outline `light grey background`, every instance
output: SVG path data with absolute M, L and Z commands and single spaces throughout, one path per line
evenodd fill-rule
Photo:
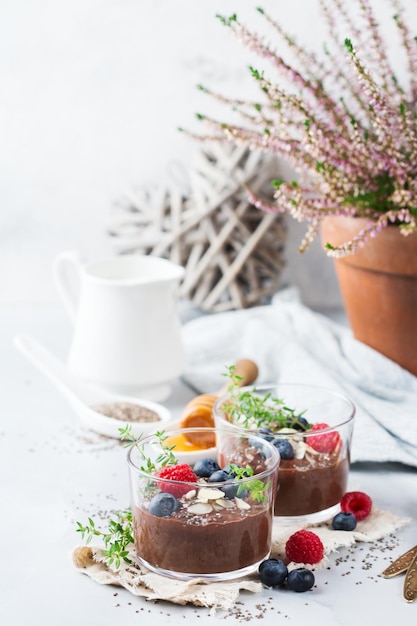
M 260 68 L 262 62 L 242 47 L 215 18 L 216 12 L 228 15 L 236 11 L 242 20 L 260 29 L 260 17 L 252 0 L 1 0 L 0 8 L 0 305 L 47 305 L 57 300 L 51 269 L 54 256 L 64 249 L 77 249 L 90 258 L 112 252 L 111 243 L 105 232 L 107 217 L 112 206 L 125 192 L 149 182 L 162 184 L 171 178 L 176 166 L 186 167 L 197 145 L 176 130 L 179 125 L 196 131 L 195 112 L 217 113 L 212 101 L 198 91 L 195 86 L 201 82 L 230 96 L 249 96 L 255 88 L 247 70 L 249 63 Z M 331 262 L 317 245 L 303 257 L 296 250 L 306 228 L 291 221 L 287 268 L 283 280 L 299 286 L 304 301 L 314 307 L 338 305 L 340 298 Z M 293 0 L 289 3 L 266 0 L 262 5 L 279 19 L 308 46 L 321 46 L 325 33 L 318 11 L 318 0 Z M 378 0 L 382 15 L 389 15 L 389 2 Z

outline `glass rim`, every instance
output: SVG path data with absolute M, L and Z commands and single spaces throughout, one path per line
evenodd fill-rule
M 309 436 L 312 436 L 332 431 L 345 425 L 352 421 L 356 414 L 356 407 L 352 400 L 345 394 L 338 390 L 323 386 L 307 383 L 285 382 L 279 382 L 275 383 L 265 383 L 258 385 L 249 385 L 241 387 L 239 391 L 243 392 L 248 391 L 261 392 L 270 389 L 278 389 L 282 387 L 294 389 L 298 388 L 321 392 L 330 395 L 343 401 L 349 409 L 349 415 L 334 425 L 310 433 Z M 231 394 L 228 392 L 217 398 L 213 406 L 213 413 L 217 414 L 222 419 L 224 419 L 225 423 L 240 429 L 248 431 L 245 427 L 232 422 L 228 422 L 220 413 L 218 408 Z M 300 434 L 300 432 L 295 433 L 285 433 L 290 437 L 293 435 Z M 308 412 L 308 407 L 304 410 Z M 280 433 L 270 433 L 277 435 Z M 278 395 L 276 397 L 280 399 Z M 255 429 L 253 432 L 256 433 Z
M 166 484 L 174 484 L 189 485 L 193 488 L 212 487 L 220 487 L 226 485 L 237 484 L 241 485 L 256 479 L 266 478 L 272 473 L 279 469 L 281 456 L 277 448 L 257 434 L 246 431 L 239 431 L 239 438 L 256 439 L 271 453 L 266 459 L 269 464 L 263 471 L 244 478 L 235 478 L 231 477 L 230 480 L 224 481 L 205 483 L 185 481 L 181 481 L 160 477 L 155 474 L 151 474 L 138 466 L 131 457 L 138 445 L 145 443 L 152 445 L 152 441 L 157 437 L 155 432 L 148 435 L 136 443 L 132 444 L 127 453 L 127 461 L 130 468 L 148 479 L 157 481 Z M 170 435 L 192 432 L 222 433 L 228 436 L 235 436 L 237 435 L 228 428 L 214 427 L 196 427 L 194 428 L 177 428 L 166 432 Z M 206 449 L 211 450 L 217 448 L 217 444 Z M 199 451 L 204 452 L 204 447 Z M 174 455 L 176 451 L 172 448 Z

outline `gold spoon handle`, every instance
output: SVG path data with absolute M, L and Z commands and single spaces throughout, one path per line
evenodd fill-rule
M 405 579 L 404 583 L 403 594 L 404 599 L 409 603 L 414 602 L 417 598 L 417 547 L 415 547 L 416 552 L 407 570 Z
M 416 545 L 398 558 L 383 571 L 381 575 L 387 578 L 391 578 L 407 571 L 417 554 L 417 545 Z

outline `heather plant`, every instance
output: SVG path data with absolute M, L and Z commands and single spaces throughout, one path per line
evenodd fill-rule
M 354 253 L 387 226 L 395 224 L 405 236 L 417 229 L 417 38 L 411 34 L 405 9 L 399 0 L 385 0 L 391 6 L 396 42 L 390 37 L 390 45 L 399 47 L 406 60 L 405 76 L 400 78 L 393 68 L 393 62 L 388 53 L 387 37 L 369 0 L 319 0 L 321 12 L 330 33 L 321 55 L 306 50 L 274 19 L 261 8 L 257 9 L 278 42 L 275 50 L 265 42 L 265 38 L 243 25 L 235 14 L 229 17 L 218 16 L 221 22 L 247 47 L 270 64 L 277 78 L 270 78 L 264 69 L 249 68 L 262 93 L 261 102 L 227 98 L 200 84 L 200 89 L 233 110 L 238 117 L 238 124 L 226 123 L 199 113 L 197 117 L 207 126 L 207 133 L 198 135 L 200 140 L 225 140 L 278 155 L 293 167 L 295 180 L 274 180 L 275 204 L 266 204 L 248 188 L 251 200 L 260 210 L 287 213 L 297 220 L 308 224 L 307 232 L 300 246 L 301 251 L 305 251 L 318 234 L 321 221 L 326 217 L 336 215 L 368 217 L 367 226 L 353 239 L 336 248 L 326 243 L 327 255 L 335 257 Z

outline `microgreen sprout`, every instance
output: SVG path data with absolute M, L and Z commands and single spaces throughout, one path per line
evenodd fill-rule
M 262 480 L 254 478 L 253 480 L 247 481 L 241 485 L 239 485 L 237 493 L 238 496 L 247 489 L 250 493 L 253 500 L 257 502 L 263 502 L 266 498 L 265 492 L 269 490 L 270 486 L 270 482 L 264 483 Z M 254 471 L 252 467 L 248 466 L 244 467 L 244 468 L 234 464 L 230 464 L 229 467 L 232 474 L 235 479 L 239 480 L 248 478 L 254 475 Z
M 253 468 L 250 466 L 242 467 L 238 465 L 233 464 L 229 464 L 229 471 L 233 476 L 234 478 L 238 479 L 242 479 L 253 476 L 254 472 Z

